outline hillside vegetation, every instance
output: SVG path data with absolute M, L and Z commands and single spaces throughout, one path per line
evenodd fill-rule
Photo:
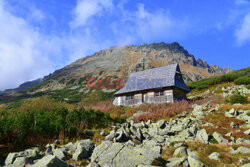
M 159 104 L 144 104 L 137 106 L 123 107 L 113 106 L 112 101 L 113 94 L 116 90 L 108 91 L 104 89 L 93 89 L 81 94 L 80 87 L 66 89 L 47 91 L 46 96 L 40 97 L 30 97 L 0 104 L 0 157 L 7 158 L 7 162 L 18 163 L 8 159 L 12 154 L 7 157 L 9 152 L 20 151 L 31 147 L 38 146 L 44 152 L 37 153 L 36 159 L 45 158 L 51 154 L 55 155 L 58 149 L 66 150 L 63 154 L 62 163 L 73 163 L 77 165 L 81 164 L 85 166 L 90 163 L 86 159 L 94 159 L 96 163 L 103 165 L 102 159 L 106 159 L 108 163 L 115 163 L 117 159 L 121 158 L 121 163 L 129 162 L 133 164 L 144 162 L 140 158 L 135 160 L 131 157 L 138 157 L 139 154 L 147 158 L 146 164 L 160 166 L 176 164 L 172 166 L 180 166 L 195 163 L 211 166 L 222 166 L 227 165 L 239 166 L 250 162 L 248 158 L 250 156 L 249 135 L 250 100 L 249 79 L 249 73 L 250 67 L 220 76 L 201 80 L 196 82 L 190 83 L 192 90 L 188 95 L 188 101 L 177 101 L 173 103 Z M 80 142 L 87 143 L 93 142 L 93 150 L 86 154 L 81 152 L 86 144 L 81 145 Z M 65 144 L 73 142 L 74 147 L 80 149 L 69 151 Z M 50 154 L 48 154 L 49 148 L 43 148 L 48 143 L 54 143 Z M 117 147 L 121 148 L 120 153 L 112 155 Z M 80 95 L 80 100 L 73 101 L 74 97 Z M 145 151 L 149 151 L 153 154 L 148 157 Z M 213 152 L 217 154 L 211 159 L 210 157 Z M 130 152 L 132 155 L 122 155 L 126 152 Z M 103 148 L 106 153 L 101 154 Z M 76 154 L 80 157 L 74 158 Z M 20 157 L 24 156 L 20 152 Z M 109 154 L 109 158 L 104 156 Z M 79 156 L 84 154 L 86 157 Z M 70 84 L 77 81 L 71 81 Z
M 195 89 L 199 90 L 207 88 L 210 86 L 227 82 L 233 82 L 237 85 L 247 85 L 249 88 L 250 84 L 250 67 L 242 69 L 241 69 L 224 75 L 212 77 L 189 83 L 188 86 L 191 89 Z

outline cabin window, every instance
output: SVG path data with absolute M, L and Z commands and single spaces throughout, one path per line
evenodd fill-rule
M 133 100 L 134 99 L 134 95 L 128 95 L 130 96 L 126 96 L 126 100 Z
M 157 91 L 159 92 L 155 92 L 154 95 L 155 97 L 159 96 L 163 96 L 164 95 L 164 91 Z

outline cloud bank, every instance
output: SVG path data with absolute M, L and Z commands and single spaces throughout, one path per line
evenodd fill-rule
M 1 0 L 0 3 L 0 50 L 0 90 L 8 88 L 14 87 L 23 82 L 31 79 L 35 79 L 37 76 L 41 76 L 47 74 L 52 68 L 51 63 L 45 55 L 41 52 L 41 48 L 40 44 L 44 42 L 44 40 L 36 30 L 29 25 L 27 23 L 24 19 L 15 16 L 8 12 L 5 7 L 4 1 Z

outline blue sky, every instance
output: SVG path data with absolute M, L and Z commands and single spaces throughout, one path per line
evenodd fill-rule
M 108 48 L 115 45 L 138 44 L 157 42 L 178 42 L 186 49 L 197 58 L 207 61 L 210 65 L 214 64 L 224 67 L 229 67 L 233 69 L 238 69 L 250 66 L 250 0 L 152 0 L 51 0 L 0 0 L 0 90 L 8 88 L 12 88 L 26 81 L 42 77 L 80 58 L 93 53 L 98 50 Z

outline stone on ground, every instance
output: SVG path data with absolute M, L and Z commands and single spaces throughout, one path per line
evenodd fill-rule
M 160 147 L 158 146 L 150 147 L 152 146 L 144 146 L 142 145 L 134 146 L 130 141 L 124 144 L 120 143 L 113 143 L 109 141 L 105 141 L 100 145 L 95 148 L 91 157 L 91 162 L 95 162 L 99 164 L 101 166 L 108 166 L 112 167 L 121 166 L 131 166 L 131 167 L 135 166 L 139 164 L 149 165 L 155 160 L 159 158 L 160 158 Z
M 174 156 L 180 157 L 187 156 L 187 151 L 186 147 L 180 147 L 178 148 L 174 151 L 173 157 Z
M 68 167 L 68 164 L 65 162 L 56 157 L 57 156 L 52 155 L 48 155 L 44 157 L 38 161 L 33 165 L 30 166 L 35 167 L 47 167 L 45 166 L 50 167 Z
M 190 166 L 191 167 L 202 167 L 207 166 L 199 160 L 198 157 L 194 156 L 188 156 L 188 162 Z
M 228 142 L 228 140 L 222 137 L 222 135 L 216 132 L 214 132 L 213 135 L 213 137 L 217 140 L 219 144 L 227 144 Z
M 219 159 L 219 153 L 215 152 L 213 152 L 213 153 L 209 155 L 209 159 L 216 160 L 218 161 Z
M 198 131 L 196 135 L 196 139 L 200 141 L 205 144 L 208 144 L 208 135 L 205 129 L 202 129 Z
M 94 143 L 89 139 L 85 140 L 82 140 L 78 142 L 77 143 L 77 147 L 75 152 L 72 157 L 72 159 L 78 161 L 76 160 L 86 159 L 90 157 L 92 152 L 94 148 Z

